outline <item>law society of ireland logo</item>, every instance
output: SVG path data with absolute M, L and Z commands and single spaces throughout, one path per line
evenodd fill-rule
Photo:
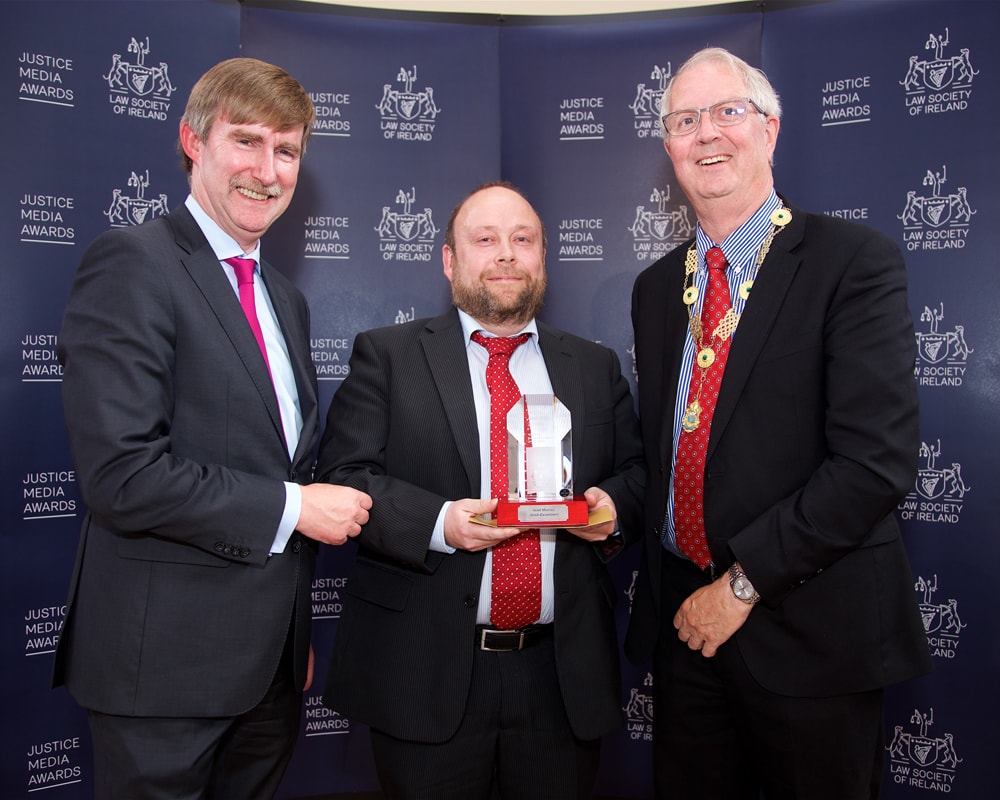
M 895 725 L 892 741 L 885 747 L 889 751 L 892 780 L 895 784 L 950 794 L 954 787 L 957 765 L 962 762 L 955 749 L 953 733 L 945 733 L 940 737 L 931 736 L 929 731 L 934 722 L 933 707 L 928 714 L 915 709 L 909 720 L 911 729 L 905 729 L 903 725 Z
M 922 58 L 918 55 L 910 55 L 906 76 L 900 82 L 906 93 L 906 104 L 911 117 L 959 111 L 966 109 L 972 93 L 972 81 L 979 72 L 972 67 L 969 48 L 961 48 L 958 55 L 945 57 L 945 48 L 950 45 L 950 29 L 946 28 L 944 34 L 930 34 L 924 46 L 925 51 L 933 51 L 934 58 Z
M 632 685 L 628 700 L 623 709 L 626 719 L 626 727 L 630 740 L 648 742 L 652 740 L 653 726 L 653 714 L 652 675 L 648 672 L 641 687 Z
M 634 250 L 637 260 L 646 260 L 664 255 L 693 234 L 694 226 L 690 219 L 687 206 L 682 204 L 673 209 L 669 208 L 670 194 L 670 186 L 663 190 L 654 187 L 649 197 L 649 202 L 654 206 L 648 210 L 645 205 L 637 205 L 634 221 L 629 229 L 633 236 Z
M 918 575 L 915 582 L 915 590 L 920 597 L 919 606 L 924 628 L 932 654 L 936 657 L 953 660 L 957 654 L 960 632 L 966 625 L 959 617 L 957 599 L 951 598 L 942 603 L 934 601 L 934 596 L 938 589 L 938 577 L 935 573 L 930 580 Z
M 919 386 L 960 387 L 963 383 L 966 372 L 968 355 L 973 351 L 966 342 L 964 325 L 956 325 L 950 330 L 942 328 L 941 324 L 944 319 L 944 303 L 935 308 L 925 306 L 919 318 L 920 323 L 924 324 L 928 329 L 915 331 L 918 355 L 914 373 Z
M 437 116 L 441 110 L 436 104 L 433 93 L 433 88 L 428 86 L 419 91 L 413 90 L 417 80 L 417 68 L 415 64 L 410 70 L 401 67 L 395 79 L 403 88 L 395 87 L 388 83 L 383 85 L 383 95 L 376 107 L 381 114 L 381 128 L 385 139 L 432 141 Z
M 660 101 L 664 91 L 671 77 L 671 66 L 669 62 L 665 68 L 657 65 L 652 68 L 650 75 L 650 80 L 656 82 L 648 87 L 645 82 L 638 83 L 634 100 L 630 106 L 634 119 L 634 127 L 637 138 L 658 138 L 662 136 L 659 122 L 660 114 Z
M 115 114 L 124 116 L 165 121 L 170 108 L 170 100 L 176 88 L 170 81 L 167 64 L 161 60 L 156 66 L 146 65 L 146 59 L 150 52 L 150 42 L 147 36 L 144 40 L 132 38 L 127 50 L 128 55 L 114 54 L 107 74 L 102 76 L 108 82 L 110 103 Z
M 964 495 L 972 489 L 965 484 L 961 471 L 961 463 L 955 462 L 944 468 L 937 467 L 937 463 L 942 453 L 941 443 L 939 439 L 935 444 L 921 443 L 919 455 L 924 466 L 919 469 L 914 488 L 899 506 L 900 519 L 943 524 L 955 524 L 959 522 L 964 502 Z
M 110 205 L 104 212 L 112 227 L 125 227 L 138 225 L 152 218 L 166 214 L 169 209 L 167 196 L 161 192 L 156 199 L 146 198 L 146 191 L 150 185 L 149 172 L 147 169 L 144 173 L 132 172 L 127 184 L 128 189 L 115 188 Z
M 907 251 L 960 249 L 965 248 L 969 233 L 971 217 L 978 212 L 970 206 L 966 186 L 960 186 L 953 192 L 945 192 L 944 185 L 948 182 L 947 165 L 943 165 L 940 171 L 927 170 L 921 185 L 929 188 L 930 194 L 921 194 L 916 190 L 908 190 L 904 208 L 897 217 L 903 224 L 903 238 Z
M 439 230 L 434 224 L 432 217 L 432 210 L 428 207 L 417 213 L 412 211 L 416 198 L 415 188 L 411 187 L 409 193 L 400 188 L 395 199 L 397 206 L 401 206 L 402 210 L 392 210 L 390 206 L 383 206 L 381 219 L 376 229 L 380 238 L 380 250 L 385 261 L 430 261 L 434 244 L 434 238 Z

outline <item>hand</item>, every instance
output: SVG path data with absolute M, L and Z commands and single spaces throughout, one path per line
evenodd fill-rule
M 681 605 L 674 617 L 673 623 L 678 632 L 678 638 L 694 650 L 700 650 L 705 657 L 713 657 L 720 646 L 728 640 L 744 623 L 753 607 L 736 598 L 729 584 L 728 575 L 724 575 L 712 583 L 695 591 Z
M 489 548 L 530 528 L 504 527 L 494 527 L 471 522 L 470 517 L 474 515 L 480 515 L 492 513 L 496 509 L 497 499 L 463 499 L 452 502 L 446 513 L 444 521 L 444 538 L 449 547 L 475 552 Z
M 342 545 L 350 538 L 358 535 L 363 525 L 367 523 L 373 500 L 369 495 L 349 487 L 322 483 L 301 486 L 302 507 L 296 529 L 305 536 L 326 544 Z
M 612 499 L 605 491 L 596 487 L 590 487 L 584 493 L 584 497 L 587 501 L 589 512 L 601 507 L 608 507 L 611 512 L 611 520 L 597 524 L 567 529 L 573 535 L 590 542 L 598 542 L 603 541 L 613 534 L 617 526 L 617 515 L 615 505 Z

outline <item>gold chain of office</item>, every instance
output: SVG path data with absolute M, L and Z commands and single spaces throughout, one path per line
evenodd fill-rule
M 698 296 L 698 288 L 693 284 L 698 265 L 698 260 L 696 243 L 692 243 L 686 255 L 683 298 L 683 302 L 687 306 L 690 334 L 697 350 L 695 361 L 696 368 L 701 368 L 697 392 L 686 408 L 682 420 L 682 430 L 689 434 L 699 427 L 702 409 L 700 399 L 708 370 L 716 359 L 716 348 L 732 337 L 739 323 L 740 316 L 731 306 L 712 332 L 711 337 L 705 339 L 700 316 L 693 313 Z M 755 275 L 768 253 L 775 236 L 792 218 L 790 211 L 780 205 L 770 216 L 772 226 L 761 246 L 756 257 Z M 740 286 L 739 294 L 744 301 L 748 299 L 754 280 L 747 280 Z

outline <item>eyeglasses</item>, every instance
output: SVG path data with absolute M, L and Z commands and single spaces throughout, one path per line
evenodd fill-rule
M 708 112 L 714 124 L 719 127 L 727 127 L 741 124 L 747 117 L 747 113 L 752 109 L 761 114 L 766 116 L 765 112 L 750 98 L 737 98 L 719 102 L 711 106 L 698 109 L 689 109 L 674 111 L 660 118 L 667 133 L 672 136 L 681 136 L 693 133 L 700 128 L 702 112 Z

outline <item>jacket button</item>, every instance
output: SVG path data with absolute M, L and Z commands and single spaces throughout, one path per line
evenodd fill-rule
M 463 602 L 466 608 L 471 608 L 477 607 L 478 603 L 478 599 L 475 595 L 466 595 Z
M 216 542 L 214 546 L 214 549 L 218 552 L 222 553 L 224 550 L 224 544 L 221 542 Z
M 292 553 L 299 553 L 303 544 L 297 540 L 292 544 Z

